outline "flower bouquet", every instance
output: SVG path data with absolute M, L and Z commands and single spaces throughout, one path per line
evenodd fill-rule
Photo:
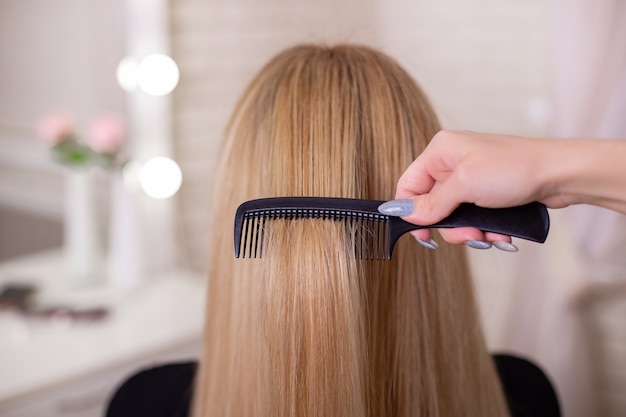
M 101 233 L 97 186 L 94 167 L 112 169 L 121 167 L 123 163 L 120 154 L 126 138 L 126 131 L 122 118 L 113 114 L 103 114 L 93 120 L 88 127 L 86 142 L 81 140 L 71 117 L 65 113 L 57 112 L 44 117 L 38 126 L 39 136 L 51 149 L 53 159 L 65 166 L 72 168 L 66 171 L 65 207 L 64 214 L 64 247 L 70 284 L 79 286 L 99 282 L 104 275 L 104 258 L 101 237 Z
M 40 137 L 51 149 L 55 160 L 64 165 L 72 167 L 86 167 L 95 165 L 107 168 L 121 165 L 119 154 L 126 137 L 125 125 L 120 117 L 111 113 L 103 114 L 94 119 L 89 126 L 86 143 L 80 140 L 77 134 L 73 119 L 65 113 L 58 112 L 49 114 L 41 120 L 38 131 Z

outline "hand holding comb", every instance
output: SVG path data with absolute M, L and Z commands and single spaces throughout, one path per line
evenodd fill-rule
M 467 203 L 462 204 L 447 217 L 435 224 L 424 226 L 409 223 L 399 218 L 378 213 L 378 206 L 385 201 L 338 198 L 309 197 L 279 197 L 250 200 L 240 205 L 235 215 L 234 236 L 235 257 L 251 258 L 262 257 L 264 231 L 267 223 L 280 219 L 288 219 L 293 220 L 315 218 L 341 221 L 354 226 L 356 231 L 355 246 L 355 254 L 357 258 L 387 260 L 391 258 L 396 243 L 400 236 L 410 231 L 422 228 L 439 228 L 474 227 L 486 232 L 498 233 L 541 243 L 545 242 L 549 228 L 549 216 L 545 206 L 537 202 L 515 207 L 491 209 Z

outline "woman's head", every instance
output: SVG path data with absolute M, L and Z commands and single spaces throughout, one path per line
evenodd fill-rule
M 226 134 L 227 160 L 222 160 L 222 167 L 245 162 L 249 173 L 235 172 L 235 178 L 221 179 L 238 183 L 242 176 L 249 180 L 246 198 L 254 195 L 307 195 L 389 199 L 393 197 L 396 180 L 415 155 L 419 154 L 439 128 L 433 111 L 421 90 L 395 62 L 380 53 L 366 47 L 344 46 L 325 48 L 313 46 L 301 46 L 287 50 L 270 61 L 251 83 L 241 99 Z
M 473 409 L 485 416 L 491 408 L 502 414 L 502 396 L 481 337 L 462 248 L 446 246 L 433 253 L 418 246 L 407 236 L 398 243 L 392 261 L 360 261 L 350 257 L 351 235 L 344 224 L 327 220 L 274 221 L 266 227 L 263 259 L 235 260 L 232 253 L 232 220 L 236 206 L 248 199 L 282 196 L 321 196 L 387 200 L 393 198 L 397 178 L 439 129 L 435 115 L 423 92 L 400 66 L 384 54 L 366 47 L 345 45 L 333 47 L 300 46 L 284 51 L 269 62 L 251 82 L 236 107 L 226 133 L 216 179 L 212 219 L 207 320 L 204 349 L 196 392 L 196 412 L 200 415 L 261 415 L 265 416 L 312 415 L 454 415 Z

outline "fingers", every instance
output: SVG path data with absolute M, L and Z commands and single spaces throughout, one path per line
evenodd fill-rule
M 446 229 L 438 229 L 441 236 L 446 242 L 454 244 L 464 244 L 470 241 L 479 241 L 486 242 L 485 233 L 475 228 L 463 227 L 458 228 Z
M 517 252 L 518 248 L 512 244 L 512 240 L 510 236 L 487 232 L 483 232 L 474 228 L 455 228 L 451 229 L 440 229 L 439 232 L 442 237 L 446 242 L 454 244 L 464 244 L 469 247 L 476 249 L 487 249 L 493 247 L 508 252 Z
M 451 228 L 449 229 L 438 229 L 440 235 L 447 243 L 454 244 L 464 244 L 469 247 L 476 249 L 488 249 L 492 247 L 508 252 L 517 252 L 518 248 L 512 244 L 512 240 L 510 236 L 487 232 L 483 232 L 474 228 Z M 432 239 L 432 233 L 430 229 L 421 229 L 410 232 L 420 245 L 430 249 L 437 249 L 438 243 Z
M 486 232 L 484 233 L 485 237 L 485 240 L 491 242 L 498 242 L 496 241 L 511 243 L 513 239 L 509 236 L 490 232 Z
M 424 247 L 428 249 L 438 249 L 438 244 L 433 238 L 432 240 L 432 235 L 430 229 L 420 229 L 410 232 L 417 242 L 419 244 Z
M 452 170 L 441 158 L 435 135 L 435 137 L 419 156 L 411 163 L 400 177 L 396 187 L 396 199 L 401 199 L 423 194 L 428 193 L 437 181 L 443 181 L 449 174 Z
M 417 224 L 426 225 L 433 224 L 447 216 L 463 201 L 463 193 L 458 191 L 461 187 L 455 176 L 451 176 L 445 183 L 437 183 L 432 187 L 428 193 L 419 195 L 412 195 L 411 198 L 413 202 L 413 209 L 412 213 L 402 217 L 406 221 Z
M 404 199 L 427 193 L 432 189 L 435 184 L 435 180 L 431 174 L 424 168 L 424 154 L 415 159 L 399 179 L 397 185 L 395 199 Z
M 406 221 L 416 224 L 428 225 L 435 223 L 447 216 L 457 207 L 460 202 L 458 198 L 450 197 L 453 193 L 447 191 L 448 188 L 459 188 L 454 177 L 450 177 L 447 182 L 435 184 L 428 194 L 420 195 L 385 203 L 378 210 L 385 214 L 400 216 Z M 517 247 L 511 243 L 511 237 L 494 233 L 483 232 L 475 228 L 461 228 L 439 229 L 441 237 L 447 242 L 453 244 L 463 244 L 476 249 L 487 249 L 493 246 L 501 250 L 509 252 L 518 252 Z M 435 249 L 438 243 L 433 240 L 430 229 L 420 229 L 410 232 L 419 244 L 430 249 Z M 457 192 L 457 196 L 462 194 Z
M 480 198 L 485 198 L 484 193 L 476 190 L 475 183 L 476 175 L 485 177 L 482 168 L 485 164 L 484 159 L 491 160 L 480 153 L 471 153 L 471 146 L 461 146 L 461 144 L 470 145 L 478 139 L 470 132 L 454 132 L 440 131 L 432 140 L 429 145 L 422 153 L 406 170 L 397 183 L 395 200 L 387 202 L 378 208 L 381 213 L 393 216 L 400 216 L 406 221 L 420 225 L 431 225 L 451 214 L 458 205 L 464 202 L 478 202 Z M 486 233 L 474 228 L 439 229 L 442 239 L 453 244 L 465 244 L 470 247 L 484 249 L 494 246 L 499 249 L 512 252 L 518 250 L 511 242 L 511 237 L 492 233 Z M 422 246 L 433 248 L 436 244 L 429 229 L 423 229 L 410 232 Z M 483 161 L 476 162 L 476 155 L 483 156 Z M 461 136 L 465 141 L 459 141 Z

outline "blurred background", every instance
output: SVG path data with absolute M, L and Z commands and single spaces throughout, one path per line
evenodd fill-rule
M 444 127 L 528 136 L 626 138 L 626 5 L 622 1 L 560 0 L 427 0 L 266 1 L 236 0 L 59 0 L 54 2 L 3 0 L 0 4 L 0 280 L 5 296 L 0 314 L 0 416 L 52 415 L 99 416 L 114 385 L 135 368 L 158 361 L 197 355 L 203 308 L 203 278 L 208 234 L 207 223 L 213 175 L 220 142 L 228 117 L 247 82 L 274 54 L 296 43 L 364 43 L 388 53 L 410 72 L 430 97 Z M 553 225 L 546 245 L 520 244 L 520 254 L 472 251 L 471 261 L 489 348 L 530 357 L 542 366 L 557 387 L 565 416 L 614 416 L 626 414 L 626 285 L 624 281 L 626 230 L 623 217 L 600 209 L 577 207 L 551 213 Z M 59 163 L 41 136 L 41 119 L 60 112 L 70 117 L 76 136 L 89 136 L 94 118 L 113 113 L 123 121 L 124 140 L 117 164 L 79 169 Z M 147 58 L 155 53 L 173 58 L 147 70 Z M 149 186 L 173 182 L 171 190 L 155 197 Z M 151 171 L 146 167 L 157 157 L 173 163 Z M 157 92 L 149 90 L 141 77 L 156 78 Z M 77 259 L 93 259 L 88 265 L 73 263 Z

